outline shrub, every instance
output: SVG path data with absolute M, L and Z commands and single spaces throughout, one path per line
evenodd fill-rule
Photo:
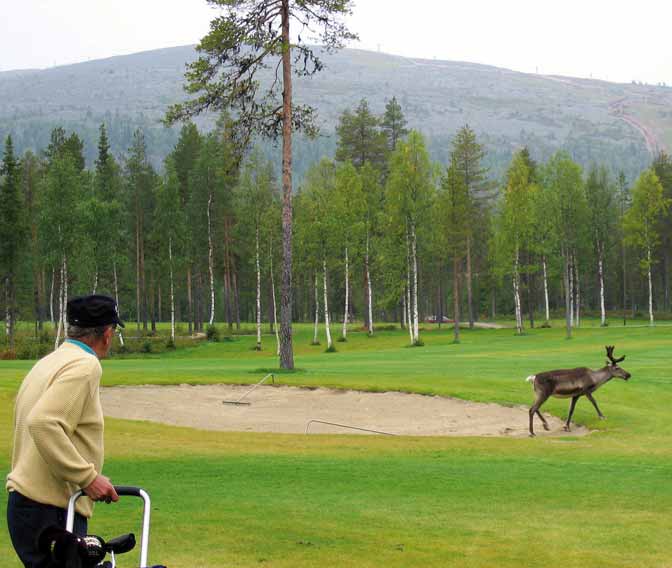
M 17 354 L 14 350 L 7 349 L 7 350 L 0 352 L 0 360 L 14 360 L 17 358 Z
M 152 342 L 148 340 L 145 340 L 142 344 L 141 348 L 141 352 L 144 353 L 151 353 L 153 350 Z
M 219 331 L 215 325 L 209 325 L 207 328 L 206 333 L 206 337 L 208 341 L 217 342 L 219 342 L 220 338 L 220 336 Z
M 175 350 L 176 348 L 175 342 L 174 342 L 172 338 L 171 338 L 167 341 L 166 345 L 166 349 L 169 350 Z
M 324 351 L 327 353 L 333 353 L 337 352 L 337 350 L 336 348 L 333 344 Z

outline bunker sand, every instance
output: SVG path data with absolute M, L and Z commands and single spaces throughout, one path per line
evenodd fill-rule
M 141 420 L 208 430 L 252 432 L 305 433 L 309 421 L 318 420 L 399 435 L 414 436 L 477 436 L 528 437 L 528 409 L 522 406 L 510 407 L 465 401 L 451 398 L 394 392 L 374 393 L 317 388 L 313 389 L 282 386 L 260 386 L 243 399 L 250 405 L 229 405 L 222 401 L 235 401 L 250 390 L 250 386 L 224 385 L 194 386 L 164 386 L 113 387 L 101 389 L 101 397 L 105 415 L 114 418 Z M 367 432 L 318 423 L 311 423 L 309 434 L 367 434 Z M 551 429 L 548 433 L 538 426 L 538 436 L 566 436 L 559 418 L 545 414 Z M 589 434 L 588 428 L 573 425 L 571 435 L 578 436 Z

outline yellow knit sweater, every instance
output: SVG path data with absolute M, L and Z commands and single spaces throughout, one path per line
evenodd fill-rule
M 36 502 L 65 508 L 72 493 L 89 485 L 102 470 L 104 450 L 103 443 L 103 416 L 99 393 L 99 387 L 102 369 L 96 356 L 86 352 L 79 346 L 66 342 L 53 352 L 37 362 L 24 380 L 17 396 L 15 408 L 15 428 L 11 471 L 7 478 L 6 489 L 17 491 Z M 93 504 L 86 496 L 77 502 L 77 511 L 87 517 L 92 516 Z

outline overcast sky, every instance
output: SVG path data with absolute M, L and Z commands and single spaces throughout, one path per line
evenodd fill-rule
M 477 62 L 523 71 L 597 78 L 621 82 L 638 81 L 672 84 L 672 45 L 669 28 L 672 17 L 672 2 L 666 0 L 474 0 L 357 0 L 350 25 L 360 36 L 360 43 L 351 46 L 408 56 Z M 24 68 L 42 68 L 158 48 L 197 43 L 208 30 L 208 23 L 215 12 L 202 0 L 5 0 L 0 21 L 0 71 Z

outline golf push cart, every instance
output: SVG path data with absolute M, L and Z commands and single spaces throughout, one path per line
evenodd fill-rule
M 49 553 L 53 562 L 63 568 L 116 568 L 116 556 L 130 551 L 135 547 L 136 541 L 134 534 L 130 533 L 107 541 L 98 536 L 92 535 L 81 537 L 73 534 L 76 501 L 83 495 L 83 491 L 77 491 L 70 499 L 67 512 L 66 529 L 59 527 L 50 527 L 44 530 L 39 537 L 39 548 Z M 126 486 L 114 486 L 118 496 L 133 496 L 143 499 L 144 505 L 139 568 L 166 568 L 162 565 L 149 566 L 148 559 L 151 502 L 148 494 L 141 488 Z M 104 560 L 109 553 L 111 560 Z

